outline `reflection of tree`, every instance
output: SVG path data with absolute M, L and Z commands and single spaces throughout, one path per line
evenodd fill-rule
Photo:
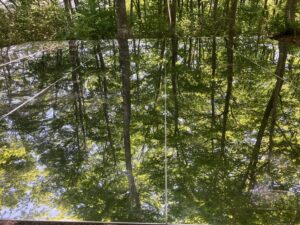
M 78 56 L 78 47 L 76 43 L 76 41 L 70 41 L 69 43 L 70 59 L 72 67 L 72 80 L 73 84 L 74 104 L 74 110 L 76 121 L 76 129 L 75 127 L 77 137 L 78 151 L 80 152 L 82 147 L 83 152 L 86 148 L 86 134 L 84 117 L 85 111 L 84 105 L 83 86 L 83 80 L 80 74 L 80 70 L 81 65 L 80 64 L 80 60 Z M 82 137 L 82 139 L 83 143 L 81 145 L 80 141 Z
M 252 189 L 256 183 L 256 174 L 257 166 L 259 158 L 260 150 L 265 130 L 268 124 L 269 118 L 271 115 L 271 121 L 269 139 L 269 157 L 271 157 L 274 143 L 273 139 L 274 131 L 276 120 L 276 114 L 279 97 L 282 88 L 286 66 L 286 63 L 288 51 L 288 47 L 286 43 L 279 42 L 279 56 L 275 73 L 276 77 L 276 83 L 266 107 L 264 114 L 256 139 L 255 145 L 253 149 L 252 154 L 248 168 L 246 174 L 245 179 L 249 179 L 249 189 Z M 286 8 L 286 27 L 288 28 L 290 24 L 295 21 L 295 9 L 297 6 L 297 0 L 288 0 Z
M 178 55 L 178 38 L 176 32 L 176 15 L 177 7 L 176 0 L 172 0 L 169 7 L 170 7 L 170 19 L 170 23 L 171 43 L 171 49 L 172 53 L 171 62 L 171 73 L 172 93 L 172 99 L 174 103 L 174 109 L 173 113 L 174 119 L 174 133 L 175 137 L 178 134 L 179 130 L 178 120 L 179 114 L 178 92 L 178 76 L 176 66 Z
M 101 73 L 99 76 L 99 83 L 102 88 L 103 102 L 102 107 L 103 105 L 103 114 L 105 119 L 105 123 L 107 134 L 107 140 L 109 144 L 109 156 L 113 155 L 112 156 L 114 164 L 115 165 L 117 164 L 116 151 L 112 134 L 111 126 L 110 122 L 109 111 L 108 85 L 106 76 L 107 70 L 101 49 L 100 45 L 97 46 L 97 51 L 99 52 L 96 57 L 97 63 L 98 64 L 100 63 L 100 67 L 99 64 L 96 68 L 100 69 Z M 106 161 L 104 155 L 104 161 Z
M 119 58 L 121 77 L 122 82 L 123 112 L 123 133 L 124 137 L 123 139 L 124 143 L 125 157 L 126 171 L 128 179 L 129 190 L 130 198 L 130 207 L 135 209 L 140 210 L 141 206 L 139 194 L 136 187 L 135 179 L 133 173 L 132 160 L 130 127 L 131 123 L 131 86 L 130 81 L 131 77 L 130 64 L 130 58 L 128 42 L 129 34 L 129 29 L 127 21 L 126 8 L 125 0 L 116 1 L 117 34 L 118 38 L 119 50 Z
M 12 83 L 10 65 L 7 65 L 2 68 L 5 80 L 5 88 L 7 92 L 7 99 L 10 106 L 11 103 L 11 87 Z M 1 60 L 1 63 L 5 63 L 9 61 L 8 53 L 10 48 L 8 47 L 4 50 L 5 49 L 1 49 L 1 57 L 5 60 Z M 4 53 L 2 52 L 4 51 Z
M 268 123 L 268 121 L 272 111 L 273 111 L 273 113 L 272 117 L 275 117 L 276 109 L 280 92 L 283 84 L 283 77 L 285 69 L 285 64 L 287 56 L 287 46 L 280 44 L 279 45 L 279 57 L 276 71 L 275 73 L 277 77 L 277 80 L 274 89 L 266 107 L 262 121 L 258 132 L 255 145 L 253 149 L 250 163 L 246 175 L 250 182 L 249 187 L 250 189 L 253 188 L 256 182 L 256 178 L 255 177 L 257 165 L 259 157 L 260 149 L 262 142 L 263 135 Z M 272 118 L 271 130 L 272 129 L 274 129 L 275 123 L 275 118 Z M 273 145 L 272 141 L 270 144 Z
M 44 59 L 32 60 L 24 70 L 27 74 L 21 74 L 16 65 L 12 65 L 11 76 L 12 104 L 19 105 L 14 101 L 21 101 L 59 78 L 65 73 L 69 73 L 69 80 L 59 83 L 31 104 L 11 115 L 8 120 L 1 120 L 1 151 L 4 144 L 12 150 L 15 142 L 26 150 L 28 162 L 37 162 L 44 167 L 43 179 L 35 181 L 41 185 L 36 189 L 33 198 L 38 202 L 48 194 L 48 206 L 55 203 L 80 218 L 87 220 L 103 220 L 116 221 L 137 219 L 156 222 L 162 220 L 161 212 L 163 189 L 163 101 L 161 89 L 164 66 L 163 57 L 165 52 L 172 52 L 172 46 L 164 44 L 165 40 L 140 40 L 140 50 L 136 47 L 136 56 L 131 58 L 132 72 L 138 69 L 139 79 L 129 75 L 130 93 L 138 93 L 131 96 L 130 141 L 135 180 L 140 196 L 141 208 L 139 216 L 130 215 L 128 180 L 125 162 L 125 155 L 122 132 L 124 123 L 121 92 L 122 86 L 119 71 L 117 47 L 113 41 L 103 41 L 98 43 L 82 42 L 80 51 L 75 41 L 66 44 L 67 54 L 58 52 L 54 56 L 45 54 Z M 259 52 L 251 45 L 252 39 L 237 40 L 237 46 L 235 53 L 235 93 L 232 97 L 231 104 L 234 108 L 230 115 L 226 132 L 226 164 L 219 156 L 221 145 L 220 141 L 216 141 L 222 134 L 222 113 L 224 105 L 223 91 L 227 85 L 227 77 L 219 76 L 228 66 L 227 49 L 222 40 L 216 38 L 215 42 L 207 39 L 178 40 L 176 74 L 180 75 L 178 79 L 180 110 L 180 132 L 176 136 L 169 136 L 170 152 L 180 151 L 184 153 L 184 165 L 180 156 L 169 154 L 169 173 L 170 221 L 221 224 L 276 224 L 276 222 L 295 224 L 297 219 L 298 201 L 297 171 L 299 166 L 299 128 L 299 94 L 287 81 L 286 88 L 281 88 L 280 96 L 277 100 L 277 109 L 273 135 L 272 166 L 267 170 L 269 144 L 269 137 L 262 139 L 255 171 L 255 188 L 248 192 L 241 188 L 244 182 L 246 188 L 250 182 L 249 162 L 251 158 L 261 122 L 259 115 L 263 115 L 275 85 L 280 81 L 243 58 L 239 54 L 256 59 L 258 63 L 272 72 L 275 68 L 273 45 L 268 43 L 258 48 Z M 173 110 L 168 113 L 168 134 L 174 134 Z M 134 47 L 129 40 L 125 45 L 127 53 L 121 56 L 128 61 L 130 51 L 134 51 Z M 89 58 L 96 59 L 73 73 L 70 73 L 82 62 Z M 286 77 L 291 78 L 299 70 L 295 61 Z M 215 126 L 212 126 L 212 92 L 214 90 Z M 8 145 L 8 139 L 13 131 L 19 139 Z M 26 171 L 25 164 L 15 170 L 19 176 Z M 13 171 L 6 164 L 1 170 L 8 174 Z M 27 183 L 39 176 L 29 172 Z M 215 89 L 212 90 L 212 73 L 215 69 Z M 6 94 L 5 80 L 1 79 L 2 93 Z M 173 109 L 174 103 L 171 97 L 167 107 Z M 24 193 L 33 187 L 19 187 Z M 172 93 L 172 82 L 167 85 L 168 92 Z M 23 198 L 21 194 L 14 196 L 16 202 Z M 271 124 L 267 124 L 264 133 L 272 134 L 268 130 Z M 8 103 L 0 102 L 4 109 Z M 212 57 L 217 57 L 217 67 Z M 212 149 L 212 137 L 216 138 Z M 34 165 L 30 167 L 38 174 Z M 269 122 L 272 116 L 272 110 L 269 114 Z M 1 204 L 8 205 L 8 199 Z M 279 62 L 283 58 L 280 52 Z M 172 149 L 174 142 L 177 149 Z M 31 154 L 37 157 L 32 160 Z M 90 46 L 96 48 L 92 52 Z M 17 96 L 16 90 L 21 90 Z M 286 48 L 280 45 L 281 50 Z
M 228 2 L 229 6 L 228 11 L 228 32 L 227 49 L 227 88 L 226 92 L 224 110 L 223 115 L 222 130 L 221 149 L 221 153 L 222 157 L 225 157 L 226 137 L 227 126 L 229 113 L 230 103 L 232 96 L 233 81 L 234 71 L 234 40 L 236 33 L 235 27 L 236 21 L 236 17 L 238 1 L 236 0 L 231 0 L 229 1 Z

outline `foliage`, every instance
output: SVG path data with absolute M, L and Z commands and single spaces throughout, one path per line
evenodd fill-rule
M 65 21 L 66 20 L 63 9 L 57 4 L 46 4 L 42 6 L 36 2 L 31 4 L 27 3 L 20 6 L 12 13 L 1 14 L 2 18 L 1 21 L 3 24 L 0 29 L 6 29 L 2 31 L 6 36 L 0 38 L 2 42 L 1 46 L 27 42 L 31 41 L 35 41 L 52 40 L 59 39 L 64 37 L 67 30 L 67 27 Z
M 98 10 L 94 8 L 91 9 L 91 5 L 83 5 L 77 13 L 75 21 L 75 36 L 84 39 L 89 39 L 94 40 L 105 39 L 109 38 L 114 37 L 116 32 L 114 18 L 114 12 L 112 9 L 104 10 Z
M 64 38 L 73 39 L 92 39 L 94 40 L 103 38 L 108 39 L 114 38 L 116 34 L 115 11 L 112 1 L 81 0 L 78 7 L 68 10 L 63 8 L 58 1 L 20 1 L 15 8 L 10 7 L 10 11 L 2 9 L 0 14 L 2 26 L 1 27 L 3 37 L 0 37 L 0 43 L 2 46 L 10 44 L 41 40 L 55 40 Z M 178 37 L 197 36 L 226 36 L 227 8 L 226 1 L 218 1 L 216 16 L 213 16 L 214 1 L 185 1 L 178 3 L 177 10 L 177 23 L 176 28 Z M 271 36 L 285 31 L 285 5 L 280 1 L 268 1 L 267 6 L 260 1 L 247 1 L 241 1 L 238 7 L 237 24 L 237 34 L 250 35 L 266 35 Z M 132 0 L 127 2 L 128 15 L 132 32 L 135 37 L 146 38 L 154 38 L 168 36 L 170 35 L 168 10 L 164 2 Z M 296 21 L 291 27 L 298 29 L 299 25 L 299 14 L 296 14 Z M 71 17 L 71 21 L 67 20 Z
M 72 39 L 59 45 L 58 50 L 35 55 L 32 59 L 10 64 L 0 68 L 2 76 L 0 80 L 1 116 L 50 85 L 49 89 L 32 101 L 0 121 L 0 214 L 11 209 L 10 215 L 20 218 L 69 218 L 85 220 L 164 222 L 165 186 L 164 180 L 165 120 L 166 115 L 168 174 L 169 222 L 178 223 L 241 224 L 299 224 L 299 197 L 300 133 L 299 48 L 286 46 L 288 55 L 281 72 L 276 69 L 280 64 L 278 57 L 282 52 L 278 45 L 263 37 L 275 33 L 288 31 L 289 25 L 296 29 L 299 24 L 299 14 L 293 24 L 286 23 L 284 1 L 269 1 L 267 5 L 257 0 L 238 1 L 236 24 L 233 31 L 228 25 L 232 18 L 227 4 L 232 1 L 177 1 L 176 19 L 170 22 L 167 1 L 137 0 L 126 2 L 131 31 L 135 38 L 129 40 L 130 62 L 130 108 L 132 112 L 129 128 L 133 175 L 129 174 L 125 159 L 123 130 L 125 122 L 123 112 L 124 74 L 120 74 L 122 60 L 115 39 L 116 32 L 115 11 L 113 1 L 105 0 L 70 1 L 72 5 L 60 5 L 58 1 L 19 1 L 0 10 L 0 46 L 39 40 Z M 6 61 L 34 50 L 29 43 L 25 49 L 19 46 L 1 49 L 1 60 Z M 127 176 L 134 177 L 141 202 L 141 210 L 131 208 L 131 193 Z M 231 96 L 227 121 L 224 126 L 226 97 L 230 80 L 228 76 L 231 67 L 233 76 Z M 262 136 L 262 143 L 257 152 L 257 163 L 253 163 L 256 156 L 253 151 L 264 119 L 267 124 Z M 273 97 L 275 83 L 284 80 L 276 105 Z M 270 98 L 273 102 L 269 118 L 264 117 Z M 73 39 L 91 39 L 94 41 L 77 41 Z M 225 145 L 222 151 L 222 139 L 224 133 Z M 137 37 L 150 37 L 155 39 L 137 39 Z M 25 211 L 32 206 L 33 210 Z
M 287 81 L 282 92 L 274 136 L 274 145 L 271 159 L 269 159 L 269 124 L 264 138 L 256 173 L 257 183 L 254 189 L 243 188 L 244 180 L 256 135 L 267 102 L 275 82 L 273 71 L 276 67 L 277 46 L 270 41 L 260 40 L 262 44 L 257 45 L 257 38 L 240 38 L 237 42 L 233 100 L 227 133 L 226 162 L 220 156 L 221 122 L 226 84 L 226 51 L 224 40 L 218 38 L 216 46 L 217 62 L 215 98 L 215 128 L 211 124 L 212 119 L 211 106 L 212 40 L 207 38 L 188 38 L 179 40 L 178 57 L 180 61 L 175 65 L 178 75 L 179 103 L 179 133 L 175 135 L 173 108 L 170 59 L 172 50 L 170 40 L 132 40 L 129 45 L 132 56 L 132 109 L 131 138 L 134 172 L 142 204 L 142 211 L 135 214 L 131 213 L 122 142 L 122 114 L 119 69 L 116 44 L 112 41 L 90 42 L 76 42 L 78 58 L 82 63 L 89 59 L 89 63 L 75 72 L 80 78 L 74 82 L 74 74 L 69 73 L 75 68 L 69 53 L 74 43 L 70 42 L 60 45 L 67 46 L 61 59 L 54 53 L 32 60 L 29 64 L 11 65 L 11 92 L 21 92 L 13 97 L 14 101 L 24 101 L 23 90 L 30 96 L 67 73 L 66 80 L 57 84 L 34 102 L 2 121 L 1 134 L 1 176 L 15 177 L 1 187 L 2 207 L 15 209 L 31 190 L 30 198 L 24 204 L 38 203 L 46 205 L 45 217 L 51 218 L 48 208 L 59 208 L 63 213 L 59 216 L 86 220 L 163 222 L 164 190 L 164 103 L 162 86 L 165 72 L 167 76 L 167 89 L 168 93 L 167 110 L 169 193 L 169 221 L 191 223 L 226 224 L 273 224 L 277 222 L 293 224 L 297 219 L 299 191 L 297 170 L 300 162 L 298 150 L 300 146 L 298 125 L 300 121 L 299 106 L 299 91 L 294 87 L 299 85 L 299 65 L 297 56 L 299 49 L 290 50 L 286 74 Z M 2 83 L 3 111 L 10 104 L 7 86 Z M 96 60 L 95 49 L 101 49 L 105 66 L 102 70 Z M 25 213 L 21 218 L 40 218 L 35 213 Z M 19 138 L 7 144 L 12 132 Z M 6 195 L 12 187 L 18 190 L 14 195 Z M 161 57 L 161 50 L 165 47 L 165 61 Z M 103 88 L 106 80 L 107 89 Z M 256 65 L 253 61 L 266 69 Z
M 10 20 L 9 16 L 4 10 L 0 9 L 0 46 L 4 46 L 10 44 L 10 29 L 11 31 L 10 23 L 7 22 Z

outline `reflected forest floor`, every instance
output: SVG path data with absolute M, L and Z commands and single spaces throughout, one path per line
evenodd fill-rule
M 210 38 L 162 39 L 132 39 L 128 41 L 130 57 L 129 103 L 123 101 L 126 92 L 120 70 L 127 58 L 120 59 L 119 43 L 115 40 L 99 41 L 78 41 L 35 43 L 24 44 L 1 49 L 0 86 L 0 218 L 35 219 L 68 219 L 79 220 L 164 222 L 164 81 L 167 86 L 167 111 L 169 223 L 233 224 L 300 224 L 300 53 L 299 48 L 267 39 L 241 38 L 235 40 L 235 46 L 229 47 L 228 40 Z M 132 166 L 130 171 L 124 146 L 127 125 Z M 129 124 L 123 114 L 126 103 L 129 108 Z M 29 55 L 26 59 L 8 64 L 4 63 Z M 13 112 L 8 113 L 28 100 L 28 103 Z M 231 64 L 230 53 L 234 59 Z

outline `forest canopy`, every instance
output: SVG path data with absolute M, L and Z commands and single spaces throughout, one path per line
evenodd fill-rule
M 95 40 L 103 38 L 108 39 L 116 38 L 115 5 L 114 0 L 66 0 L 62 1 L 54 0 L 44 0 L 40 1 L 30 0 L 2 0 L 0 3 L 0 30 L 0 46 L 6 46 L 31 41 L 53 40 L 76 39 L 88 39 Z M 230 1 L 226 0 L 204 1 L 206 0 L 176 0 L 176 34 L 178 37 L 223 36 L 227 33 L 226 25 L 228 21 L 227 13 Z M 285 18 L 286 1 L 280 0 L 240 0 L 238 5 L 237 14 L 236 34 L 245 36 L 262 35 L 271 37 L 276 34 L 286 31 Z M 162 1 L 146 0 L 148 1 L 134 0 L 129 0 L 125 3 L 132 36 L 136 38 L 152 38 L 167 37 L 171 35 L 169 27 L 169 12 L 167 0 Z M 291 28 L 299 27 L 299 13 L 296 13 L 296 18 L 294 22 L 290 24 Z
M 0 0 L 0 218 L 35 219 L 65 219 L 99 221 L 129 221 L 244 225 L 263 224 L 300 224 L 300 69 L 299 0 L 89 0 Z

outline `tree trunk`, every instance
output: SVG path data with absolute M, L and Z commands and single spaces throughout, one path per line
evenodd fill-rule
M 275 105 L 275 108 L 272 109 L 271 116 L 271 121 L 269 133 L 269 138 L 268 155 L 268 172 L 270 175 L 271 169 L 271 164 L 273 152 L 274 140 L 274 135 L 276 122 L 277 116 L 277 109 Z
M 273 111 L 272 121 L 271 128 L 272 130 L 272 126 L 275 126 L 275 122 L 276 110 L 278 99 L 280 94 L 284 79 L 285 68 L 287 57 L 288 52 L 288 48 L 286 44 L 279 42 L 279 57 L 275 73 L 277 80 L 271 96 L 269 100 L 266 108 L 264 114 L 257 136 L 255 145 L 253 149 L 249 165 L 248 166 L 243 183 L 244 187 L 248 178 L 249 180 L 249 189 L 255 188 L 256 180 L 256 171 L 259 158 L 260 150 L 264 133 L 268 123 L 268 121 L 272 111 Z M 285 15 L 286 19 L 286 28 L 289 29 L 291 24 L 293 24 L 295 19 L 295 11 L 297 4 L 297 0 L 287 0 Z
M 80 63 L 78 55 L 78 47 L 75 40 L 74 42 L 73 40 L 69 42 L 69 46 L 70 58 L 73 70 L 72 75 L 73 89 L 74 99 L 75 115 L 77 130 L 78 146 L 81 150 L 81 146 L 85 151 L 86 147 L 86 136 L 85 121 L 84 116 L 85 112 L 84 105 L 84 100 L 82 87 L 82 83 L 80 77 L 79 69 Z M 82 138 L 82 146 L 80 145 L 81 141 Z M 81 132 L 79 130 L 80 128 Z
M 80 1 L 78 0 L 74 0 L 75 9 L 77 10 L 80 4 Z
M 11 64 L 8 64 L 2 68 L 5 81 L 5 86 L 7 93 L 8 102 L 9 106 L 11 106 L 12 100 L 12 90 L 11 85 L 12 87 L 11 67 Z M 1 55 L 3 59 L 3 62 L 1 59 L 1 63 L 6 63 L 10 61 L 9 54 L 9 47 L 7 47 L 4 54 L 1 49 Z
M 268 0 L 264 0 L 264 9 L 265 11 L 268 7 Z
M 211 121 L 212 139 L 211 137 L 212 151 L 214 150 L 214 145 L 215 133 L 214 131 L 216 123 L 215 112 L 215 94 L 216 84 L 215 79 L 217 64 L 217 51 L 216 47 L 217 47 L 216 39 L 216 35 L 213 36 L 212 49 L 212 54 L 211 59 L 212 57 L 212 62 L 211 69 L 212 69 L 211 80 Z M 216 21 L 217 17 L 218 0 L 215 0 L 214 2 L 212 16 L 214 21 Z
M 188 54 L 187 65 L 190 70 L 191 68 L 191 64 L 193 48 L 193 40 L 190 36 L 189 41 L 189 49 Z
M 171 41 L 172 43 L 172 62 L 171 67 L 172 65 L 171 74 L 172 90 L 172 94 L 174 105 L 174 134 L 177 135 L 179 130 L 178 120 L 179 114 L 178 94 L 178 88 L 177 75 L 176 66 L 178 51 L 178 41 L 177 37 L 173 37 Z
M 9 7 L 10 6 L 7 6 L 5 2 L 1 0 L 0 1 L 0 2 L 6 9 L 11 15 L 12 13 L 12 12 Z
M 179 109 L 178 102 L 178 86 L 176 69 L 176 65 L 178 54 L 178 39 L 176 35 L 176 11 L 177 5 L 176 0 L 171 0 L 169 6 L 170 25 L 171 41 L 172 54 L 171 65 L 171 72 L 172 92 L 172 96 L 174 104 L 174 113 L 173 111 L 174 117 L 174 135 L 178 134 L 178 129 L 179 131 L 178 124 Z
M 285 24 L 286 22 L 286 28 L 289 29 L 293 29 L 294 27 L 293 28 L 295 21 L 295 16 L 297 5 L 297 0 L 287 0 L 285 15 L 286 19 Z
M 134 2 L 133 1 L 135 0 L 130 0 L 130 10 L 129 14 L 130 20 L 130 24 L 134 23 L 133 22 L 133 10 Z
M 158 79 L 156 86 L 156 90 L 155 103 L 156 103 L 160 95 L 161 88 L 162 82 L 162 78 L 164 73 L 166 73 L 162 70 L 164 69 L 165 71 L 166 67 L 165 69 L 166 64 L 165 63 L 161 63 L 160 65 L 159 63 L 158 74 L 159 74 Z M 163 61 L 165 52 L 165 46 L 166 40 L 164 39 L 158 42 L 160 46 L 160 61 Z
M 108 109 L 109 108 L 108 101 L 109 103 L 108 94 L 108 88 L 106 74 L 106 66 L 104 60 L 103 55 L 101 51 L 99 44 L 97 47 L 98 51 L 98 56 L 97 63 L 99 59 L 99 61 L 98 66 L 103 74 L 103 77 L 99 76 L 99 82 L 103 83 L 102 84 L 102 88 L 103 96 L 104 101 L 102 105 L 103 107 L 103 115 L 105 120 L 107 136 L 107 140 L 109 144 L 109 146 L 113 160 L 114 165 L 116 165 L 117 161 L 116 156 L 116 151 L 112 136 L 112 132 L 111 130 L 109 114 Z
M 236 0 L 231 0 L 230 3 L 231 4 L 229 9 L 228 16 L 228 31 L 227 52 L 227 89 L 226 93 L 224 110 L 223 115 L 222 129 L 221 148 L 221 154 L 224 158 L 225 156 L 226 136 L 227 126 L 228 116 L 229 112 L 230 102 L 232 94 L 232 87 L 234 72 L 234 45 L 235 27 L 236 17 L 237 5 L 238 1 Z
M 216 53 L 216 37 L 213 37 L 212 52 L 212 66 L 211 83 L 211 124 L 212 136 L 211 140 L 212 146 L 212 150 L 214 150 L 214 146 L 215 132 L 214 133 L 216 123 L 215 110 L 215 94 L 216 84 L 215 80 L 216 70 L 216 62 L 217 58 Z
M 131 152 L 130 133 L 131 106 L 130 81 L 130 77 L 131 73 L 130 68 L 130 58 L 128 42 L 129 33 L 129 29 L 127 20 L 125 0 L 118 0 L 115 2 L 116 6 L 117 32 L 117 37 L 119 45 L 119 58 L 120 68 L 122 83 L 123 111 L 123 134 L 125 154 L 125 161 L 128 181 L 130 196 L 130 201 L 131 209 L 140 209 L 140 203 L 139 194 L 136 187 L 135 180 L 133 175 L 132 160 Z
M 171 35 L 173 38 L 176 34 L 176 20 L 177 6 L 176 1 L 178 0 L 167 0 L 171 2 L 169 6 L 170 8 L 169 7 L 170 15 L 170 25 Z
M 137 102 L 140 103 L 140 96 L 141 92 L 140 83 L 140 62 L 139 58 L 140 60 L 139 54 L 140 56 L 140 38 L 137 43 L 136 45 L 136 41 L 134 38 L 133 42 L 134 48 L 133 52 L 136 59 L 135 62 L 135 69 L 136 79 L 136 83 L 137 89 L 135 93 L 136 94 Z
M 73 24 L 72 23 L 72 7 L 69 0 L 64 0 L 64 5 L 65 11 L 69 25 Z
M 212 14 L 214 15 L 212 15 L 215 22 L 216 22 L 217 16 L 218 4 L 218 0 L 214 0 L 213 7 L 213 9 Z
M 246 175 L 248 176 L 249 180 L 249 189 L 253 188 L 256 182 L 256 170 L 259 157 L 260 149 L 265 129 L 266 129 L 270 115 L 271 115 L 271 111 L 276 108 L 278 100 L 278 97 L 280 93 L 283 83 L 283 78 L 285 71 L 285 67 L 287 56 L 287 51 L 288 53 L 287 47 L 284 43 L 279 43 L 279 57 L 277 66 L 275 74 L 276 74 L 277 78 L 276 84 L 274 88 L 271 96 L 266 107 L 262 121 L 258 132 L 255 145 L 253 149 L 251 158 Z

